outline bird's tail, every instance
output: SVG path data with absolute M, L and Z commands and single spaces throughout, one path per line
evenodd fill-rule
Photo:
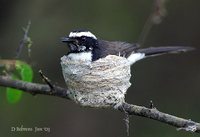
M 175 47 L 170 46 L 168 47 L 153 47 L 141 49 L 138 49 L 127 58 L 130 62 L 132 64 L 139 60 L 143 59 L 147 57 L 149 57 L 161 55 L 169 53 L 177 53 L 184 52 L 192 50 L 194 50 L 194 48 L 190 47 L 174 46 Z
M 139 49 L 135 52 L 142 53 L 146 54 L 145 55 L 145 57 L 154 56 L 165 54 L 170 53 L 177 53 L 184 52 L 192 50 L 194 50 L 194 48 L 192 47 L 174 46 L 170 46 L 168 47 L 153 47 L 141 49 Z

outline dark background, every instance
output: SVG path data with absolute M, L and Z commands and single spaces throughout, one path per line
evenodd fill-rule
M 72 30 L 82 28 L 91 30 L 99 38 L 110 40 L 118 40 L 130 42 L 137 42 L 138 38 L 146 20 L 151 12 L 153 0 L 51 0 L 36 0 L 32 1 L 28 0 L 0 0 L 0 57 L 3 59 L 10 59 L 14 58 L 19 43 L 23 36 L 23 32 L 21 28 L 26 26 L 29 18 L 32 22 L 29 35 L 33 41 L 31 63 L 34 70 L 34 82 L 43 83 L 37 71 L 41 68 L 45 74 L 53 81 L 61 86 L 65 86 L 61 71 L 60 62 L 60 57 L 66 54 L 68 49 L 66 45 L 60 42 L 60 38 L 67 35 Z M 200 0 L 172 0 L 167 2 L 167 15 L 161 24 L 154 26 L 145 42 L 144 47 L 178 45 L 195 47 L 196 51 L 175 55 L 166 55 L 158 57 L 146 59 L 135 64 L 132 68 L 132 85 L 126 96 L 127 102 L 148 107 L 151 99 L 157 108 L 161 111 L 200 122 L 200 89 L 200 65 L 199 60 L 200 56 L 199 52 L 200 38 Z M 60 98 L 40 95 L 34 96 L 28 94 L 24 94 L 20 102 L 16 104 L 9 104 L 6 99 L 5 90 L 0 88 L 0 136 L 9 137 L 41 136 L 80 137 L 121 137 L 126 136 L 126 131 L 122 113 L 109 109 L 100 109 L 82 108 L 71 101 L 65 100 Z M 179 131 L 168 125 L 141 117 L 132 116 L 130 120 L 130 136 L 149 137 L 196 137 L 200 134 Z M 11 132 L 11 127 L 48 127 L 51 129 L 50 133 L 43 132 L 39 133 L 29 132 Z M 21 58 L 23 60 L 27 60 L 26 49 L 24 49 Z

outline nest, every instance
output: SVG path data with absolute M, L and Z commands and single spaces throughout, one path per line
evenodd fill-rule
M 131 76 L 130 69 L 130 63 L 126 59 L 126 58 L 113 55 L 110 55 L 106 57 L 93 62 L 81 61 L 73 61 L 69 59 L 66 55 L 61 58 L 61 63 L 63 75 L 69 92 L 70 98 L 82 106 L 95 107 L 113 107 L 121 104 L 124 100 L 127 89 L 129 88 L 131 84 L 129 81 Z

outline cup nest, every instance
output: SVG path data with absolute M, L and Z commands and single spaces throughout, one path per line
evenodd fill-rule
M 110 55 L 106 57 L 93 62 L 81 61 L 82 60 L 77 61 L 73 61 L 65 55 L 61 59 L 61 63 L 63 75 L 67 86 L 70 97 L 74 101 L 82 106 L 95 107 L 115 107 L 119 105 L 125 101 L 125 96 L 127 89 L 131 86 L 130 79 L 131 75 L 130 70 L 130 64 L 126 58 L 113 55 Z

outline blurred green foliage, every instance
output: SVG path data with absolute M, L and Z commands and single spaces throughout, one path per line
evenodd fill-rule
M 17 103 L 21 98 L 23 91 L 11 88 L 7 87 L 9 88 L 6 88 L 6 93 L 7 99 L 9 103 Z M 12 75 L 12 79 L 20 79 L 18 77 L 13 74 Z
M 16 59 L 14 66 L 15 64 L 14 70 L 12 70 L 11 74 L 10 74 L 13 79 L 17 79 L 29 82 L 32 82 L 33 76 L 33 72 L 31 66 L 24 62 L 17 60 Z M 6 92 L 7 98 L 9 103 L 17 103 L 21 98 L 23 91 L 11 88 L 6 88 Z

